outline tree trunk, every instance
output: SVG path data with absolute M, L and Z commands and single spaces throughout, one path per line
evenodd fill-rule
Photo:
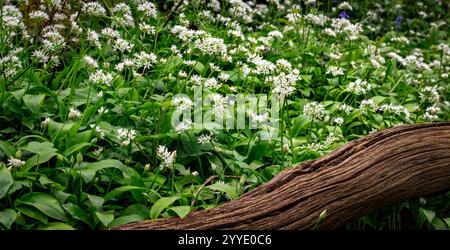
M 332 229 L 337 228 L 363 215 L 389 204 L 409 198 L 422 196 L 450 189 L 450 122 L 393 127 L 350 142 L 326 156 L 316 160 L 305 162 L 298 166 L 282 172 L 272 180 L 237 199 L 226 203 L 216 208 L 193 212 L 184 219 L 174 218 L 141 222 L 120 226 L 113 229 L 285 229 L 310 229 L 314 227 L 321 213 L 326 210 L 326 216 L 317 226 L 322 229 Z

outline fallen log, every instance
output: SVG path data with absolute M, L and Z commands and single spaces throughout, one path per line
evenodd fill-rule
M 321 229 L 335 229 L 365 214 L 392 203 L 410 198 L 423 196 L 450 189 L 450 122 L 393 127 L 347 143 L 327 156 L 300 165 L 282 172 L 269 182 L 253 190 L 236 200 L 228 202 L 216 208 L 193 212 L 184 219 L 172 218 L 134 223 L 113 228 L 122 230 L 133 229 L 278 229 L 310 229 L 315 226 L 321 213 L 325 210 L 327 215 L 317 226 Z

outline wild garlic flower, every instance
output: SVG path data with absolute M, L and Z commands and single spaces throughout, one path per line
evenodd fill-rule
M 96 60 L 90 56 L 89 55 L 85 55 L 83 59 L 87 66 L 94 68 L 98 68 L 98 64 Z
M 124 146 L 128 146 L 131 142 L 131 141 L 135 139 L 136 135 L 136 131 L 132 129 L 130 130 L 122 128 L 121 128 L 117 130 L 117 135 L 119 139 L 122 139 L 122 141 L 121 145 Z
M 344 75 L 344 73 L 343 69 L 335 66 L 331 66 L 327 69 L 326 73 L 329 74 L 333 75 L 334 77 L 342 75 Z
M 113 81 L 113 77 L 111 73 L 107 72 L 102 72 L 104 71 L 100 69 L 90 75 L 89 77 L 89 81 L 93 82 L 95 84 L 106 84 L 104 85 L 110 86 L 112 81 Z
M 164 168 L 172 168 L 173 164 L 175 163 L 176 157 L 176 150 L 171 152 L 168 150 L 166 146 L 162 145 L 160 145 L 157 150 L 157 155 L 158 157 L 161 161 L 160 169 L 162 170 Z
M 137 8 L 138 11 L 143 12 L 144 16 L 144 17 L 148 17 L 155 18 L 157 17 L 157 10 L 155 6 L 152 2 L 142 2 L 144 3 L 140 3 Z
M 81 118 L 82 116 L 82 114 L 78 109 L 71 107 L 69 110 L 68 118 L 70 119 L 77 118 Z
M 25 161 L 22 161 L 22 160 L 11 157 L 12 158 L 8 159 L 8 163 L 7 166 L 11 168 L 15 168 L 20 167 L 24 165 L 25 165 Z
M 182 122 L 177 125 L 176 124 L 175 130 L 177 133 L 181 133 L 186 131 L 192 128 L 192 122 L 188 120 L 189 121 L 186 121 Z
M 83 2 L 81 11 L 86 14 L 96 16 L 104 16 L 106 15 L 106 11 L 104 7 L 99 3 L 97 2 Z
M 211 142 L 212 138 L 212 133 L 208 134 L 204 134 L 200 135 L 197 139 L 197 142 L 203 145 L 204 144 L 210 142 Z
M 325 110 L 323 105 L 317 102 L 310 102 L 306 104 L 305 105 L 303 109 L 303 114 L 311 118 L 311 119 L 320 120 L 324 117 L 324 110 Z
M 368 81 L 364 81 L 358 78 L 356 81 L 351 82 L 347 85 L 346 90 L 348 92 L 355 93 L 353 94 L 360 95 L 365 94 L 371 90 L 371 85 L 366 82 Z

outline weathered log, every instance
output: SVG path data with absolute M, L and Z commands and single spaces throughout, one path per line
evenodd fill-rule
M 332 229 L 337 228 L 363 215 L 389 204 L 409 198 L 423 196 L 450 189 L 450 122 L 393 127 L 350 142 L 324 157 L 305 163 L 282 172 L 269 182 L 253 190 L 236 200 L 228 202 L 216 208 L 193 212 L 184 219 L 174 218 L 134 223 L 117 227 L 113 229 L 274 229 L 311 229 L 317 223 L 320 213 L 327 210 L 326 218 L 318 224 L 320 229 Z

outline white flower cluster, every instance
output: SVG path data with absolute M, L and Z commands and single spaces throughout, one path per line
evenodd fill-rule
M 293 93 L 294 93 L 296 89 L 295 87 L 296 83 L 299 79 L 298 69 L 295 73 L 289 73 L 287 74 L 283 72 L 276 76 L 270 76 L 269 78 L 269 82 L 273 82 L 273 86 L 272 93 L 280 95 L 283 98 L 289 96 Z
M 203 53 L 207 55 L 215 55 L 222 56 L 226 54 L 227 54 L 227 48 L 222 38 L 206 37 L 196 40 L 194 44 L 196 48 L 197 48 Z
M 136 131 L 132 129 L 130 130 L 122 128 L 121 128 L 117 130 L 117 134 L 118 138 L 122 140 L 121 145 L 124 146 L 128 146 L 131 142 L 131 141 L 135 139 L 136 135 Z
M 100 3 L 96 2 L 83 2 L 81 11 L 86 14 L 96 16 L 105 16 L 106 14 L 106 9 Z
M 353 94 L 360 95 L 365 94 L 371 90 L 371 85 L 366 82 L 368 81 L 364 81 L 358 78 L 356 81 L 351 82 L 347 85 L 346 90 L 348 92 L 355 93 Z
M 324 114 L 324 110 L 325 110 L 323 105 L 317 102 L 310 102 L 306 104 L 305 105 L 303 109 L 303 114 L 306 116 L 310 117 L 311 119 L 320 120 L 323 118 Z
M 7 166 L 13 168 L 13 167 L 15 168 L 20 167 L 24 165 L 25 165 L 25 161 L 22 161 L 22 160 L 11 157 L 12 158 L 8 159 L 8 163 Z
M 326 73 L 329 74 L 333 75 L 334 77 L 342 75 L 344 75 L 344 72 L 342 68 L 334 66 L 331 66 L 328 68 Z
M 89 76 L 89 81 L 93 82 L 95 84 L 104 84 L 108 86 L 110 86 L 112 81 L 113 81 L 113 77 L 111 73 L 107 72 L 102 71 L 104 70 L 99 69 L 95 72 L 90 74 L 92 75 Z
M 168 150 L 166 146 L 162 145 L 160 145 L 157 150 L 157 155 L 161 161 L 160 169 L 162 170 L 164 168 L 172 168 L 173 165 L 176 159 L 176 150 L 171 152 Z

